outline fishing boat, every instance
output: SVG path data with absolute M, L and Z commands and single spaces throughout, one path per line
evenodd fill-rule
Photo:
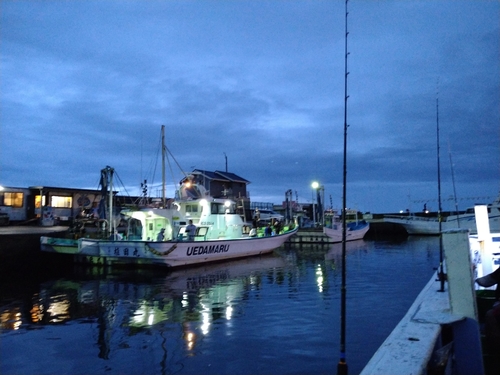
M 384 222 L 398 224 L 404 227 L 408 234 L 415 235 L 439 235 L 440 231 L 439 224 L 439 219 L 436 217 L 431 217 L 412 215 L 384 215 Z M 477 233 L 476 221 L 473 206 L 461 214 L 450 215 L 442 218 L 441 223 L 442 230 L 447 230 L 459 228 L 463 229 L 467 229 L 472 233 Z M 500 193 L 495 201 L 487 206 L 488 212 L 489 225 L 492 232 L 500 232 Z
M 170 208 L 144 208 L 137 210 L 124 210 L 120 213 L 127 225 L 123 234 L 115 231 L 107 238 L 80 238 L 75 240 L 47 237 L 41 237 L 41 251 L 73 254 L 75 261 L 101 265 L 125 264 L 162 265 L 173 267 L 258 255 L 271 252 L 280 246 L 299 229 L 293 222 L 285 225 L 282 233 L 267 237 L 263 230 L 251 229 L 236 211 L 236 203 L 230 200 L 214 198 L 207 195 L 203 187 L 192 183 L 188 180 L 180 188 L 181 197 L 173 202 Z M 197 191 L 198 198 L 193 199 L 190 194 Z M 188 227 L 191 221 L 194 227 Z
M 231 200 L 211 197 L 202 184 L 197 183 L 196 176 L 188 176 L 182 180 L 174 200 L 167 202 L 164 197 L 161 207 L 148 207 L 121 210 L 118 216 L 113 206 L 113 182 L 114 168 L 106 167 L 101 172 L 101 183 L 103 191 L 101 204 L 104 218 L 100 220 L 105 228 L 96 239 L 86 235 L 82 237 L 72 239 L 41 236 L 41 251 L 73 255 L 75 262 L 103 265 L 133 264 L 140 265 L 161 265 L 170 267 L 183 266 L 270 253 L 281 245 L 297 232 L 298 227 L 293 221 L 285 223 L 280 232 L 267 237 L 263 228 L 251 228 L 237 211 L 237 203 Z M 119 232 L 117 223 L 126 223 L 125 228 Z
M 339 215 L 334 212 L 330 219 L 326 214 L 325 217 L 325 224 L 323 228 L 323 233 L 331 239 L 334 243 L 338 242 L 342 242 L 343 238 L 343 223 Z M 346 228 L 345 241 L 351 241 L 360 240 L 364 238 L 370 227 L 369 223 L 364 220 L 357 220 L 350 222 L 346 222 Z

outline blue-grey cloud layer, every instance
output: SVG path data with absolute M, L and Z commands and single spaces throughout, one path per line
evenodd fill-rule
M 229 170 L 253 182 L 249 187 L 252 200 L 280 203 L 287 189 L 292 189 L 303 202 L 311 201 L 311 181 L 319 180 L 337 208 L 341 203 L 344 75 L 344 1 L 69 1 L 8 1 L 2 1 L 1 72 L 0 184 L 11 186 L 39 185 L 96 188 L 101 167 L 112 165 L 133 194 L 143 178 L 152 179 L 161 124 L 166 125 L 167 146 L 184 169 L 224 170 L 226 153 Z M 350 1 L 349 8 L 348 205 L 364 211 L 381 212 L 409 208 L 412 200 L 437 198 L 436 141 L 436 100 L 439 96 L 439 114 L 443 197 L 448 198 L 452 191 L 450 155 L 459 198 L 497 196 L 500 185 L 500 134 L 499 1 Z

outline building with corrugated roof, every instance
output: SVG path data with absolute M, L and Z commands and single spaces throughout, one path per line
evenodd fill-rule
M 209 171 L 198 169 L 194 169 L 188 177 L 184 178 L 180 181 L 181 184 L 189 178 L 194 177 L 196 183 L 203 186 L 207 191 L 209 195 L 215 198 L 226 198 L 238 200 L 239 199 L 250 199 L 249 195 L 247 191 L 247 185 L 251 182 L 231 172 L 217 171 Z

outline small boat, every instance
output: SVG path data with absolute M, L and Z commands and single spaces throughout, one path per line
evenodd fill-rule
M 440 235 L 440 230 L 439 221 L 437 217 L 431 217 L 411 215 L 384 215 L 384 222 L 398 224 L 404 227 L 408 234 L 421 235 Z M 475 216 L 473 207 L 468 209 L 463 214 L 451 215 L 442 218 L 441 225 L 441 230 L 447 230 L 460 228 L 467 229 L 472 233 L 477 233 Z M 500 232 L 500 194 L 493 203 L 488 205 L 488 215 L 490 228 L 492 232 Z
M 348 222 L 346 224 L 346 241 L 351 241 L 360 240 L 364 238 L 370 227 L 369 223 L 364 220 L 358 221 L 357 219 L 356 221 Z M 342 222 L 339 216 L 335 213 L 334 213 L 331 220 L 327 220 L 327 224 L 323 228 L 323 233 L 331 239 L 332 239 L 332 242 L 342 242 L 343 238 Z
M 263 229 L 251 228 L 236 211 L 236 202 L 226 199 L 214 198 L 208 195 L 204 187 L 195 183 L 194 178 L 186 178 L 180 187 L 178 197 L 166 208 L 156 208 L 146 207 L 135 210 L 124 210 L 120 212 L 123 221 L 127 223 L 126 229 L 119 234 L 113 224 L 116 220 L 108 220 L 109 229 L 104 238 L 92 238 L 66 239 L 41 236 L 41 251 L 73 255 L 76 262 L 103 265 L 134 264 L 139 265 L 161 265 L 170 267 L 183 266 L 270 253 L 298 231 L 298 226 L 293 222 L 285 224 L 282 232 L 271 236 L 266 236 Z M 109 218 L 113 218 L 112 203 L 108 203 Z M 107 167 L 102 173 L 113 169 Z M 113 202 L 106 197 L 104 201 Z M 112 187 L 111 181 L 106 186 Z

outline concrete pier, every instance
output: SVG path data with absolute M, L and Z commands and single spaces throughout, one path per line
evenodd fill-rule
M 6 274 L 10 272 L 19 272 L 34 268 L 42 261 L 43 255 L 40 249 L 40 237 L 45 235 L 58 236 L 63 236 L 69 227 L 63 226 L 54 226 L 50 227 L 34 226 L 6 226 L 0 228 L 0 267 L 2 274 Z

